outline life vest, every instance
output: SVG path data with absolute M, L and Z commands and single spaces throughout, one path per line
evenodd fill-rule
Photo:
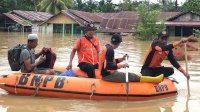
M 102 67 L 106 67 L 106 56 L 107 48 L 105 47 L 104 46 L 99 55 L 99 64 L 98 69 L 95 70 L 95 74 L 96 78 L 102 78 L 101 72 L 102 68 Z
M 162 65 L 161 64 L 162 62 L 168 54 L 170 52 L 166 51 L 158 51 L 152 50 L 152 46 L 150 46 L 146 53 L 146 57 L 145 55 L 146 58 L 144 60 L 145 65 L 147 65 L 149 67 L 161 67 Z
M 93 37 L 90 41 L 84 37 L 83 37 L 81 38 L 80 38 L 76 44 L 80 44 L 80 49 L 77 49 L 78 59 L 79 63 L 82 62 L 86 62 L 94 65 L 94 64 L 98 63 L 98 54 L 100 49 L 99 46 L 99 41 L 97 37 Z
M 98 70 L 96 74 L 96 76 L 101 75 L 101 78 L 103 76 L 102 71 L 103 68 L 105 70 L 109 73 L 105 75 L 108 75 L 112 73 L 114 73 L 115 70 L 110 70 L 106 69 L 107 65 L 106 55 L 107 51 L 107 49 L 105 46 L 100 53 L 99 61 L 99 65 Z M 114 56 L 113 58 L 113 63 L 116 63 Z

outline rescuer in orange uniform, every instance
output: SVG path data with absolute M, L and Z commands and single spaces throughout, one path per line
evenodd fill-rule
M 72 61 L 74 57 L 76 52 L 77 52 L 78 56 L 78 66 L 82 71 L 86 72 L 89 78 L 95 78 L 95 69 L 99 68 L 98 67 L 98 62 L 100 47 L 99 39 L 93 35 L 96 29 L 93 23 L 89 23 L 85 26 L 85 30 L 86 32 L 84 36 L 78 39 L 77 40 L 70 55 L 70 61 L 67 67 L 67 69 L 71 69 L 72 67 Z
M 153 40 L 153 41 L 148 49 L 146 53 L 146 58 L 144 59 L 144 63 L 141 70 L 141 74 L 144 76 L 157 76 L 161 74 L 164 74 L 164 77 L 167 77 L 173 74 L 174 73 L 174 69 L 170 67 L 165 67 L 161 65 L 162 61 L 167 57 L 172 65 L 177 69 L 184 74 L 184 76 L 188 79 L 190 78 L 188 74 L 185 71 L 179 64 L 175 59 L 173 53 L 172 49 L 178 46 L 182 43 L 188 42 L 186 41 L 188 40 L 187 38 L 183 38 L 179 41 L 178 42 L 174 42 L 171 44 L 167 44 L 167 43 L 169 36 L 167 32 L 166 31 L 162 31 L 158 33 L 158 38 Z
M 105 45 L 105 46 L 100 54 L 99 63 L 99 67 L 98 71 L 101 72 L 98 74 L 101 74 L 103 80 L 111 81 L 116 82 L 125 82 L 126 75 L 124 72 L 120 72 L 116 70 L 118 69 L 128 67 L 130 66 L 126 63 L 119 63 L 125 60 L 125 57 L 128 55 L 125 55 L 121 58 L 115 59 L 114 53 L 114 49 L 118 48 L 118 47 L 122 41 L 122 39 L 120 35 L 118 34 L 114 34 L 111 39 L 110 43 Z M 128 73 L 129 81 L 132 82 L 151 82 L 158 83 L 162 81 L 163 79 L 163 75 L 159 75 L 158 77 L 151 77 L 138 75 L 134 73 Z

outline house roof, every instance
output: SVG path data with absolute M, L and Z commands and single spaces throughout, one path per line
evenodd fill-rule
M 3 14 L 5 15 L 9 18 L 18 23 L 24 26 L 31 26 L 32 25 L 31 22 L 22 18 L 17 15 L 10 12 L 6 13 Z
M 180 14 L 182 12 L 161 12 L 157 18 L 157 20 L 158 22 L 163 20 L 167 20 L 176 16 Z
M 178 14 L 178 11 L 176 15 L 175 13 L 175 15 L 170 17 L 171 18 L 166 19 L 168 20 L 163 23 L 167 26 L 200 26 L 200 21 L 196 20 L 194 21 L 190 20 L 186 21 L 176 21 L 174 20 L 182 16 L 183 15 L 188 14 L 189 13 L 194 14 L 198 16 L 200 16 L 200 15 L 192 12 L 179 12 Z M 161 24 L 161 22 L 159 21 L 157 22 L 155 23 L 157 24 Z
M 199 14 L 192 12 L 179 12 L 177 15 L 173 16 L 172 17 L 168 19 L 168 21 L 172 21 L 177 18 L 179 18 L 179 17 L 188 13 L 190 13 L 200 16 Z
M 53 16 L 52 14 L 44 12 L 29 11 L 28 11 L 15 10 L 11 12 L 14 13 L 24 18 L 33 22 L 40 22 L 44 21 Z
M 91 22 L 98 23 L 102 22 L 103 18 L 100 16 L 94 13 L 87 12 L 74 10 L 68 9 L 68 11 L 72 14 L 73 14 L 78 17 L 84 19 L 86 21 Z
M 100 25 L 100 32 L 132 32 L 132 27 L 136 25 L 137 23 L 138 17 L 136 13 L 137 12 L 131 11 L 121 11 L 123 12 L 115 13 L 98 13 L 98 15 L 102 16 L 104 18 Z
M 101 22 L 100 27 L 100 32 L 104 32 L 104 31 L 106 32 L 107 30 L 109 33 L 111 28 L 113 31 L 118 31 L 118 29 L 120 29 L 119 32 L 129 31 L 133 32 L 132 30 L 133 26 L 135 26 L 138 22 L 138 16 L 136 12 L 132 11 L 123 11 L 125 12 L 113 13 L 99 13 L 97 14 L 101 16 L 105 19 Z M 158 21 L 159 21 L 173 17 L 179 14 L 181 12 L 161 12 L 158 17 L 157 20 Z
M 128 33 L 132 33 L 134 31 L 131 29 L 102 29 L 98 31 L 102 33 L 108 33 L 106 32 L 113 33 L 121 33 L 119 32 Z
M 53 15 L 45 12 L 26 11 L 15 10 L 10 12 L 4 13 L 4 15 L 16 22 L 24 26 L 32 26 L 32 22 L 40 22 L 44 21 L 52 16 Z
M 75 21 L 81 25 L 84 25 L 85 21 L 85 20 L 78 17 L 71 13 L 67 10 L 63 10 L 60 12 L 68 16 Z
M 132 11 L 121 11 L 123 12 L 109 13 L 97 13 L 97 15 L 98 15 L 105 19 L 114 18 L 132 18 L 130 19 L 136 18 L 137 20 L 138 17 L 136 12 Z
M 200 26 L 200 21 L 194 22 L 179 22 L 175 21 L 177 22 L 170 21 L 166 21 L 164 24 L 167 26 Z M 158 24 L 162 24 L 159 22 L 155 23 Z
M 94 13 L 87 12 L 74 10 L 69 9 L 67 10 L 63 10 L 59 13 L 58 14 L 53 16 L 47 20 L 41 24 L 39 25 L 41 25 L 48 22 L 49 19 L 51 19 L 51 18 L 56 16 L 60 14 L 61 13 L 62 13 L 67 16 L 69 17 L 78 23 L 83 26 L 84 25 L 86 25 L 84 24 L 90 22 L 97 23 L 101 23 L 103 20 L 104 19 L 100 16 Z

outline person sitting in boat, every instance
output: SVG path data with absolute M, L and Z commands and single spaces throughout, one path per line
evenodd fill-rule
M 115 82 L 125 82 L 126 75 L 125 74 L 125 73 L 117 71 L 117 69 L 128 67 L 130 66 L 126 63 L 122 64 L 120 62 L 124 61 L 127 55 L 125 55 L 121 58 L 117 59 L 114 58 L 114 49 L 118 48 L 118 47 L 122 41 L 122 39 L 120 35 L 118 34 L 113 34 L 113 35 L 109 44 L 106 44 L 104 48 L 102 50 L 100 54 L 99 63 L 99 70 L 103 80 L 105 80 Z M 163 75 L 161 75 L 157 77 L 151 77 L 138 75 L 134 73 L 128 73 L 130 83 L 131 82 L 154 82 L 158 83 L 162 81 L 163 79 Z
M 177 46 L 181 45 L 183 43 L 187 42 L 188 38 L 182 38 L 180 41 L 172 43 L 173 44 L 167 44 L 167 42 L 169 37 L 168 33 L 165 30 L 158 33 L 158 38 L 154 40 L 153 41 L 147 51 L 146 54 L 144 61 L 144 63 L 141 70 L 141 74 L 144 76 L 157 76 L 160 74 L 164 74 L 164 77 L 167 77 L 173 74 L 174 74 L 174 69 L 170 67 L 165 67 L 161 65 L 162 61 L 165 59 L 166 55 L 172 65 L 181 72 L 182 72 L 187 79 L 191 78 L 190 77 L 185 71 L 179 64 L 175 59 L 173 53 L 172 49 L 176 47 Z
M 44 55 L 42 55 L 42 51 L 41 51 L 38 53 L 36 55 L 34 49 L 37 47 L 38 43 L 38 35 L 36 34 L 29 34 L 27 40 L 27 48 L 23 50 L 22 51 L 20 55 L 20 63 L 22 63 L 21 68 L 21 72 L 24 73 L 29 73 L 31 72 L 39 74 L 54 74 L 54 71 L 51 69 L 44 70 L 40 70 L 35 66 L 37 66 L 42 63 L 42 62 L 46 60 L 46 56 Z M 40 57 L 39 61 L 35 62 L 35 60 L 39 57 Z
M 95 78 L 95 69 L 99 68 L 98 67 L 98 59 L 99 55 L 100 47 L 99 39 L 95 36 L 94 37 L 94 32 L 96 29 L 93 23 L 89 23 L 85 26 L 85 30 L 86 32 L 84 36 L 78 39 L 77 39 L 76 43 L 75 43 L 70 55 L 70 59 L 69 63 L 67 67 L 68 71 L 70 69 L 72 69 L 72 62 L 76 52 L 77 52 L 78 56 L 78 66 L 82 71 L 86 72 L 89 78 Z

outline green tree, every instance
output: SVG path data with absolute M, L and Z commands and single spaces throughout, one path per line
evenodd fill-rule
M 195 37 L 200 38 L 200 30 L 198 29 L 193 30 L 195 31 Z
M 83 0 L 74 0 L 74 4 L 73 9 L 78 10 L 82 10 L 85 4 L 81 1 Z
M 93 0 L 87 0 L 85 3 L 83 8 L 82 9 L 83 11 L 90 12 L 95 12 L 98 4 L 99 3 Z
M 157 18 L 159 14 L 159 11 L 157 10 L 150 10 L 148 6 L 144 4 L 140 4 L 137 8 L 137 12 L 139 17 L 139 22 L 137 26 L 136 30 L 139 35 L 138 39 L 139 38 L 143 40 L 147 39 L 146 40 L 152 39 L 155 34 L 157 33 L 156 22 Z
M 132 3 L 131 0 L 123 0 L 123 2 L 119 4 L 120 10 L 125 11 L 132 11 L 134 8 Z
M 24 10 L 31 11 L 35 10 L 35 6 L 34 2 L 36 1 L 32 0 L 15 0 L 17 1 L 17 5 L 15 9 L 16 10 Z
M 198 0 L 188 0 L 182 5 L 181 10 L 187 12 L 188 11 L 192 11 L 197 13 L 200 14 L 200 1 Z
M 73 0 L 42 0 L 37 6 L 40 12 L 41 11 L 48 12 L 54 14 L 56 14 L 62 10 L 64 10 L 68 9 L 68 6 L 70 8 L 71 7 L 73 2 L 71 1 Z
M 169 11 L 167 12 L 172 11 L 178 11 L 178 4 L 177 0 L 157 0 L 159 4 L 162 11 Z
M 95 11 L 100 12 L 113 12 L 117 11 L 116 8 L 116 4 L 115 6 L 112 2 L 112 0 L 101 0 L 98 4 L 97 10 Z
M 115 12 L 116 10 L 115 11 L 115 6 L 112 2 L 112 0 L 100 0 L 99 2 L 92 0 L 88 0 L 84 1 L 80 0 L 76 0 L 74 1 L 74 5 L 73 9 L 78 10 L 90 12 Z
M 0 14 L 3 13 L 16 9 L 17 3 L 17 1 L 15 0 L 0 0 Z

